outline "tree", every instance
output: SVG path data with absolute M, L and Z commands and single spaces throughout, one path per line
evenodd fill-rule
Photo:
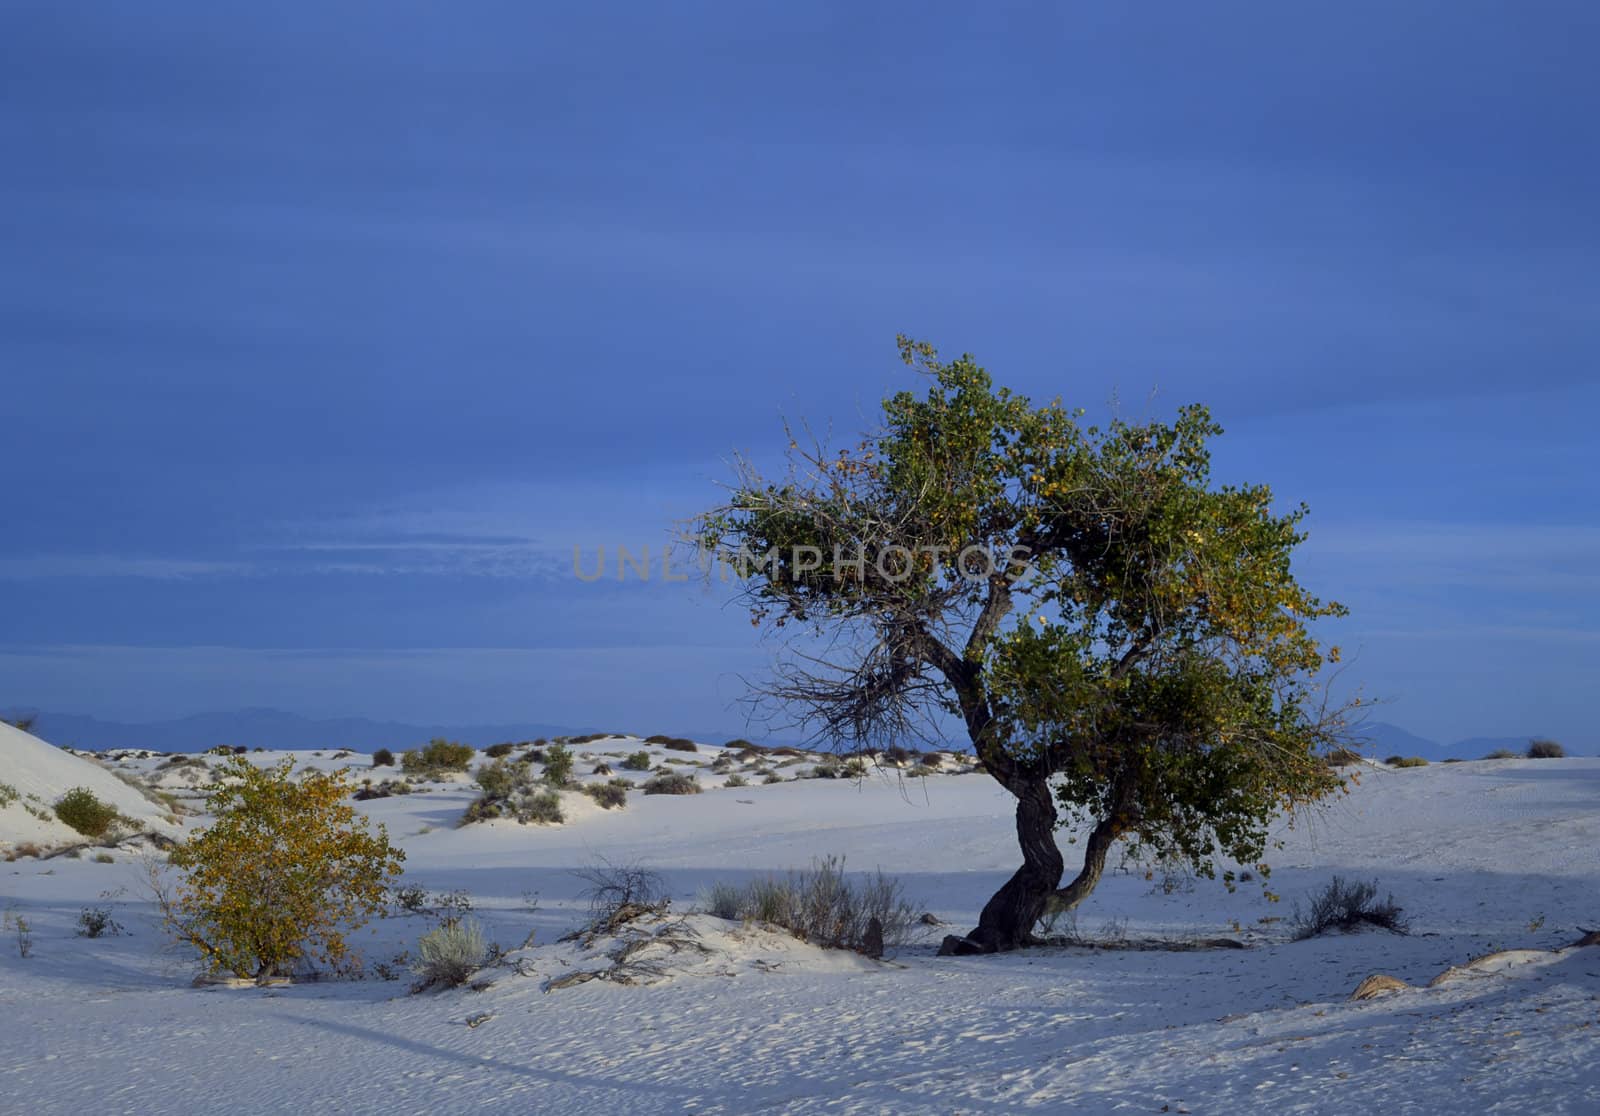
M 694 520 L 692 535 L 710 577 L 736 578 L 756 625 L 797 637 L 753 697 L 796 708 L 802 722 L 839 749 L 867 750 L 941 735 L 953 720 L 963 728 L 986 771 L 1014 797 L 1022 866 L 985 906 L 973 933 L 944 942 L 949 952 L 989 952 L 1028 944 L 1043 913 L 1080 904 L 1099 881 L 1109 849 L 1119 838 L 1214 878 L 1217 859 L 1260 865 L 1270 821 L 1343 785 L 1319 755 L 1345 738 L 1344 709 L 1330 707 L 1320 678 L 1339 650 L 1319 646 L 1310 625 L 1346 610 L 1308 594 L 1290 572 L 1306 507 L 1274 513 L 1269 488 L 1213 485 L 1207 442 L 1222 431 L 1203 406 L 1183 407 L 1174 421 L 1085 426 L 1058 401 L 1042 406 L 1000 387 L 969 356 L 943 363 L 930 345 L 901 338 L 901 357 L 932 380 L 925 397 L 902 391 L 885 401 L 883 427 L 851 449 L 803 448 L 791 431 L 788 474 L 773 481 L 742 461 L 726 502 Z M 1063 814 L 1088 826 L 1081 868 L 1069 883 L 1054 832 Z
M 350 956 L 345 936 L 383 908 L 389 881 L 400 874 L 404 852 L 390 846 L 383 825 L 375 833 L 345 800 L 350 790 L 345 774 L 306 770 L 295 780 L 292 759 L 270 768 L 259 768 L 237 757 L 218 769 L 223 783 L 210 794 L 209 807 L 216 819 L 210 827 L 170 854 L 170 863 L 185 873 L 173 895 L 157 891 L 171 930 L 198 949 L 213 972 L 226 971 L 257 980 L 283 971 L 304 957 L 337 965 Z

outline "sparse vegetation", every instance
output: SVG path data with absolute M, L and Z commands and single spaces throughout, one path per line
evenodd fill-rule
M 620 766 L 624 769 L 638 771 L 649 771 L 653 763 L 651 753 L 645 750 L 641 750 L 629 755 L 620 761 Z
M 121 816 L 114 807 L 98 798 L 91 790 L 85 787 L 75 787 L 60 797 L 54 805 L 55 815 L 64 823 L 79 833 L 92 839 L 104 837 L 119 820 Z
M 629 785 L 626 780 L 617 780 L 607 783 L 593 783 L 584 785 L 581 790 L 602 807 L 608 809 L 623 808 L 626 804 Z
M 1340 746 L 1328 751 L 1324 756 L 1327 767 L 1336 768 L 1352 765 L 1361 762 L 1362 758 L 1360 753 L 1348 747 Z
M 1534 759 L 1564 758 L 1566 754 L 1564 747 L 1557 741 L 1545 738 L 1535 738 L 1530 741 L 1526 753 L 1527 758 Z
M 1404 757 L 1396 755 L 1388 758 L 1384 761 L 1387 766 L 1402 768 L 1410 768 L 1428 766 L 1429 760 L 1418 756 Z
M 1295 940 L 1303 940 L 1335 930 L 1349 932 L 1366 924 L 1402 934 L 1406 929 L 1401 910 L 1391 895 L 1381 902 L 1377 901 L 1377 882 L 1347 881 L 1335 875 L 1325 889 L 1311 897 L 1305 910 L 1297 902 L 1291 919 Z
M 1484 758 L 1488 760 L 1518 759 L 1524 757 L 1517 752 L 1507 749 L 1497 749 L 1487 754 Z
M 465 771 L 472 760 L 474 749 L 468 745 L 437 738 L 422 748 L 409 750 L 403 754 L 402 765 L 405 771 L 424 776 L 436 776 L 443 773 Z
M 350 955 L 345 935 L 382 911 L 390 880 L 400 874 L 404 853 L 390 846 L 382 825 L 374 832 L 345 800 L 349 791 L 344 773 L 307 770 L 293 778 L 294 760 L 261 769 L 241 758 L 232 758 L 220 771 L 225 781 L 208 796 L 214 824 L 170 853 L 170 863 L 183 874 L 175 892 L 169 890 L 153 867 L 151 882 L 170 931 L 198 950 L 210 969 L 258 979 L 284 972 L 302 958 L 342 965 Z
M 418 943 L 413 969 L 418 979 L 412 991 L 418 992 L 436 988 L 453 988 L 465 984 L 485 962 L 488 953 L 481 927 L 473 920 L 451 920 L 443 923 L 422 936 Z
M 110 906 L 95 906 L 81 908 L 77 921 L 78 928 L 76 932 L 79 937 L 94 938 L 119 935 L 123 930 L 122 925 L 114 919 Z
M 656 775 L 642 784 L 642 793 L 646 795 L 685 795 L 701 793 L 702 788 L 693 776 L 678 772 L 670 772 Z
M 574 764 L 574 755 L 566 745 L 555 744 L 546 749 L 544 763 L 544 780 L 553 787 L 565 786 L 571 780 Z
M 587 885 L 582 893 L 588 901 L 590 910 L 590 929 L 594 930 L 615 923 L 619 917 L 641 908 L 659 908 L 665 903 L 665 886 L 659 874 L 634 861 L 619 864 L 603 858 L 575 870 L 570 873 Z
M 0 781 L 0 808 L 4 808 L 19 800 L 21 796 L 15 787 Z
M 748 781 L 742 774 L 734 773 L 727 776 L 724 782 L 724 786 L 731 788 L 743 787 L 748 785 Z
M 845 874 L 843 857 L 831 856 L 816 859 L 810 869 L 790 872 L 787 876 L 759 878 L 741 887 L 720 883 L 712 886 L 703 901 L 707 911 L 720 917 L 765 922 L 784 927 L 802 939 L 824 948 L 849 949 L 876 957 L 903 944 L 918 919 L 917 909 L 905 900 L 901 883 L 879 871 L 854 882 Z
M 475 778 L 483 792 L 467 807 L 462 819 L 462 825 L 499 818 L 510 818 L 525 824 L 559 824 L 565 820 L 559 795 L 553 787 L 542 787 L 533 780 L 527 765 L 499 759 L 479 769 Z
M 485 755 L 493 759 L 503 758 L 509 756 L 515 747 L 514 743 L 508 742 L 503 742 L 491 745 L 484 749 Z
M 379 748 L 373 753 L 372 760 L 373 767 L 384 766 L 393 766 L 395 762 L 395 758 L 393 752 L 387 748 Z

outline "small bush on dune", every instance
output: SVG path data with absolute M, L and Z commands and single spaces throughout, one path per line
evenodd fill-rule
M 412 990 L 417 992 L 435 988 L 453 988 L 465 984 L 484 963 L 488 953 L 481 928 L 475 921 L 450 920 L 430 931 L 419 940 L 413 970 L 419 979 Z
M 510 818 L 525 824 L 559 824 L 565 820 L 558 793 L 551 787 L 540 788 L 531 777 L 526 765 L 498 759 L 478 770 L 474 777 L 483 792 L 465 809 L 461 824 L 465 825 L 500 818 Z
M 1553 740 L 1542 738 L 1537 738 L 1530 741 L 1526 754 L 1529 759 L 1564 758 L 1566 754 L 1563 745 Z
M 586 784 L 581 790 L 605 809 L 623 808 L 626 804 L 628 784 L 624 781 L 601 784 Z
M 642 791 L 645 795 L 688 795 L 701 793 L 702 788 L 693 777 L 682 773 L 665 773 L 652 777 L 643 784 Z
M 662 742 L 661 746 L 669 750 L 694 753 L 692 752 L 698 752 L 698 747 L 693 741 L 682 738 L 674 738 Z
M 784 782 L 784 777 L 776 772 L 769 772 L 762 777 L 763 784 L 769 785 Z
M 19 800 L 20 794 L 15 787 L 4 783 L 0 783 L 0 808 L 6 807 Z
M 381 766 L 393 766 L 395 762 L 395 758 L 393 753 L 390 749 L 384 748 L 380 748 L 373 753 L 372 760 L 372 766 L 376 767 Z
M 1325 754 L 1325 761 L 1328 766 L 1334 768 L 1346 766 L 1360 762 L 1363 758 L 1358 751 L 1345 747 L 1337 747 Z
M 725 743 L 723 748 L 749 752 L 756 752 L 765 751 L 761 747 L 744 738 L 736 738 Z
M 544 780 L 552 786 L 564 786 L 570 781 L 574 764 L 574 755 L 565 745 L 552 745 L 546 750 L 544 762 Z
M 474 749 L 468 745 L 437 738 L 422 748 L 405 751 L 402 760 L 403 767 L 408 772 L 427 775 L 453 771 L 465 771 L 472 760 Z
M 609 776 L 613 774 L 611 766 L 603 761 L 595 764 L 591 773 L 597 776 Z
M 748 780 L 741 774 L 735 773 L 727 776 L 724 783 L 725 787 L 734 788 L 743 787 L 748 785 Z
M 119 819 L 118 811 L 111 805 L 102 801 L 88 788 L 77 787 L 70 790 L 55 802 L 54 808 L 55 814 L 62 822 L 86 837 L 97 838 L 104 836 Z
M 854 882 L 845 875 L 843 857 L 832 856 L 816 859 L 810 869 L 751 881 L 742 888 L 723 883 L 713 884 L 702 901 L 708 912 L 720 917 L 765 922 L 784 927 L 804 940 L 824 948 L 852 950 L 876 957 L 904 942 L 918 917 L 916 908 L 905 900 L 901 883 L 879 871 Z
M 1390 894 L 1383 902 L 1377 902 L 1377 882 L 1347 881 L 1336 875 L 1324 890 L 1311 897 L 1308 908 L 1303 910 L 1297 902 L 1292 917 L 1295 940 L 1303 940 L 1335 930 L 1348 932 L 1365 924 L 1403 934 L 1406 928 L 1401 909 Z
M 1517 759 L 1524 758 L 1514 751 L 1507 749 L 1498 749 L 1488 754 L 1484 757 L 1487 760 Z
M 1386 765 L 1393 767 L 1408 768 L 1427 766 L 1429 761 L 1422 757 L 1414 756 L 1410 757 L 1392 756 L 1384 761 Z
M 486 755 L 493 759 L 503 758 L 510 755 L 515 746 L 512 742 L 502 742 L 490 746 L 484 749 Z
M 408 795 L 413 793 L 412 787 L 404 781 L 392 779 L 387 779 L 375 784 L 362 785 L 351 796 L 354 801 L 365 801 L 385 798 L 398 795 Z
M 666 903 L 666 887 L 660 875 L 636 862 L 615 863 L 602 858 L 569 873 L 587 885 L 582 893 L 590 905 L 590 930 L 601 930 L 615 924 L 619 916 L 641 908 L 658 908 Z
M 642 750 L 631 754 L 619 762 L 623 769 L 639 771 L 648 771 L 652 765 L 652 757 L 648 751 Z
M 82 907 L 77 921 L 78 925 L 77 935 L 81 937 L 94 938 L 120 935 L 124 929 L 120 923 L 115 920 L 109 907 Z

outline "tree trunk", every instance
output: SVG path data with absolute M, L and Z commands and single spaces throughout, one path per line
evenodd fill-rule
M 1034 941 L 1032 931 L 1060 883 L 1065 864 L 1054 837 L 1057 815 L 1047 778 L 1036 778 L 1007 785 L 1017 797 L 1016 827 L 1024 864 L 987 903 L 980 914 L 979 926 L 965 937 L 947 936 L 940 950 L 941 955 L 985 953 L 1013 950 Z
M 1005 783 L 1017 797 L 1017 831 L 1024 864 L 983 907 L 977 927 L 966 936 L 948 935 L 940 947 L 940 955 L 961 955 L 1009 951 L 1039 942 L 1032 930 L 1048 909 L 1069 910 L 1081 903 L 1100 881 L 1109 849 L 1124 829 L 1123 818 L 1115 814 L 1098 822 L 1085 842 L 1083 868 L 1065 888 L 1060 886 L 1065 864 L 1054 835 L 1058 818 L 1047 776 Z

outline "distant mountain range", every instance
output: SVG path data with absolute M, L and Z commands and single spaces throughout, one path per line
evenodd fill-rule
M 604 731 L 664 732 L 716 744 L 740 733 L 675 731 L 672 726 L 566 725 L 532 722 L 493 724 L 415 724 L 359 718 L 315 719 L 276 709 L 252 708 L 143 723 L 113 721 L 80 714 L 39 712 L 33 732 L 53 744 L 95 750 L 142 748 L 173 752 L 197 752 L 221 744 L 272 749 L 348 748 L 361 751 L 412 747 L 440 736 L 482 747 L 493 743 Z M 1530 737 L 1474 737 L 1446 745 L 1385 722 L 1370 722 L 1359 726 L 1356 733 L 1368 754 L 1380 759 L 1393 755 L 1420 756 L 1435 761 L 1449 758 L 1476 759 L 1498 749 L 1525 750 Z M 759 742 L 771 743 L 755 733 L 744 733 Z
M 1355 732 L 1357 739 L 1365 742 L 1364 750 L 1374 758 L 1383 759 L 1393 755 L 1417 756 L 1434 761 L 1450 758 L 1479 759 L 1496 750 L 1511 750 L 1520 754 L 1526 750 L 1532 735 L 1509 737 L 1473 737 L 1446 744 L 1419 736 L 1395 725 L 1382 722 L 1370 722 L 1359 726 Z

